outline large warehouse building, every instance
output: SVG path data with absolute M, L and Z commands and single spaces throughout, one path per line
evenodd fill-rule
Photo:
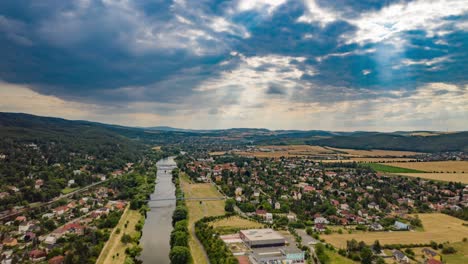
M 286 244 L 286 239 L 280 234 L 272 229 L 251 229 L 247 230 L 240 230 L 240 237 L 248 246 L 252 248 L 259 247 L 282 246 Z

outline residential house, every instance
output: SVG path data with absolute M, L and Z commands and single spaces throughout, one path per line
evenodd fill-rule
M 404 223 L 397 221 L 395 221 L 394 225 L 394 229 L 399 230 L 409 230 L 410 228 L 410 226 Z
M 57 239 L 56 235 L 49 235 L 45 238 L 44 243 L 50 245 L 54 245 L 56 243 Z
M 316 223 L 314 227 L 314 230 L 317 232 L 325 232 L 326 228 L 325 224 L 320 223 Z
M 69 210 L 69 207 L 66 205 L 62 206 L 60 206 L 56 208 L 52 209 L 53 213 L 58 216 L 62 215 Z
M 241 196 L 243 192 L 243 189 L 241 187 L 237 187 L 235 190 L 235 196 Z
M 49 258 L 48 264 L 63 264 L 64 262 L 64 258 L 65 260 L 64 256 L 60 255 L 58 256 L 56 256 L 50 259 Z
M 3 246 L 5 246 L 14 247 L 18 245 L 18 242 L 16 238 L 9 237 L 5 237 L 7 238 L 4 238 L 2 242 Z
M 408 263 L 410 262 L 408 257 L 400 251 L 398 250 L 393 250 L 392 254 L 395 260 L 399 263 Z
M 383 226 L 378 223 L 373 223 L 371 224 L 370 224 L 369 228 L 371 229 L 369 230 L 376 231 L 382 231 L 384 229 Z
M 70 187 L 75 184 L 75 181 L 76 180 L 72 179 L 68 181 L 68 187 Z
M 30 229 L 34 224 L 31 222 L 23 222 L 18 226 L 18 230 L 20 233 L 24 233 L 30 230 Z
M 24 216 L 19 216 L 15 218 L 15 221 L 20 222 L 24 222 L 28 219 Z
M 9 197 L 9 193 L 7 192 L 0 192 L 0 199 L 4 199 L 8 197 Z
M 379 205 L 376 203 L 374 202 L 372 202 L 368 204 L 368 208 L 371 209 L 379 210 Z
M 45 251 L 37 249 L 36 249 L 29 252 L 29 257 L 33 262 L 37 262 L 45 260 L 47 255 Z
M 442 260 L 441 259 L 441 257 L 438 253 L 431 249 L 427 248 L 423 248 L 422 251 L 422 252 L 427 259 L 434 259 L 438 261 Z
M 277 210 L 280 210 L 281 208 L 281 206 L 279 202 L 275 202 L 274 208 Z
M 329 224 L 329 222 L 326 218 L 322 217 L 317 217 L 314 219 L 314 223 L 317 224 Z
M 35 181 L 35 189 L 39 189 L 43 186 L 44 182 L 42 179 L 39 179 Z

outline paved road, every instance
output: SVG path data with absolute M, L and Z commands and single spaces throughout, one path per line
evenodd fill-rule
M 311 250 L 311 254 L 313 257 L 313 259 L 317 259 L 317 264 L 320 264 L 316 255 L 315 250 L 313 246 L 314 243 L 320 243 L 320 241 L 315 239 L 307 234 L 307 232 L 303 229 L 296 229 L 296 231 L 298 234 L 302 239 L 302 244 L 305 245 L 309 246 L 310 250 Z

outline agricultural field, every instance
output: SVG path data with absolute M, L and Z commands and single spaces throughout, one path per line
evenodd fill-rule
M 400 157 L 399 161 L 405 161 L 406 159 L 401 160 L 401 157 L 416 155 L 421 153 L 406 151 L 376 150 L 365 150 L 345 149 L 307 145 L 288 145 L 282 146 L 260 146 L 254 151 L 235 151 L 236 154 L 244 156 L 254 156 L 260 158 L 269 158 L 290 157 L 313 156 L 328 156 L 332 155 L 352 158 L 387 157 Z M 215 152 L 210 155 L 217 155 L 221 153 Z
M 405 168 L 397 167 L 393 166 L 393 162 L 391 166 L 389 165 L 382 164 L 376 163 L 369 163 L 365 165 L 368 166 L 375 170 L 376 171 L 387 173 L 422 173 L 425 171 L 420 170 Z
M 121 238 L 124 234 L 128 234 L 132 237 L 136 237 L 138 235 L 138 231 L 136 231 L 135 227 L 139 220 L 142 219 L 142 215 L 138 211 L 127 208 L 123 214 L 118 224 L 114 229 L 109 239 L 102 250 L 100 255 L 96 263 L 98 264 L 111 263 L 124 263 L 126 256 L 125 252 L 126 248 L 133 246 L 131 243 L 125 244 L 121 242 Z M 127 228 L 124 227 L 128 220 Z M 115 232 L 119 228 L 120 233 Z
M 468 222 L 444 214 L 436 213 L 433 214 L 420 214 L 418 215 L 422 222 L 424 227 L 424 231 L 412 231 L 390 232 L 371 232 L 347 234 L 339 234 L 335 233 L 330 235 L 322 235 L 321 237 L 327 242 L 338 248 L 345 248 L 347 240 L 355 239 L 358 241 L 363 241 L 368 244 L 372 244 L 375 240 L 379 240 L 381 244 L 406 244 L 427 243 L 432 240 L 440 243 L 447 242 L 460 242 L 463 238 L 468 237 L 468 227 L 462 224 Z
M 214 152 L 210 152 L 209 155 L 212 156 L 221 156 L 227 153 L 224 151 L 216 151 Z
M 406 162 L 415 161 L 415 159 L 407 158 L 397 158 L 377 157 L 352 157 L 348 159 L 327 159 L 319 160 L 320 162 L 327 163 L 337 163 L 335 162 L 341 163 L 339 162 L 346 163 L 350 162 L 363 163 L 385 163 L 402 162 Z
M 468 184 L 468 172 L 466 173 L 398 173 L 398 175 L 401 175 L 409 177 L 417 177 L 432 180 L 440 181 L 444 181 L 459 182 Z
M 404 151 L 384 150 L 367 150 L 347 149 L 335 148 L 327 147 L 327 149 L 347 154 L 347 156 L 362 157 L 398 157 L 411 156 L 420 154 L 422 153 L 408 151 Z
M 352 161 L 368 163 L 385 163 L 402 162 L 406 162 L 415 161 L 415 159 L 407 158 L 387 158 L 381 157 L 383 158 L 375 157 L 355 157 L 351 158 Z
M 404 162 L 392 163 L 392 166 L 397 167 L 423 171 L 428 172 L 432 172 L 455 173 L 461 173 L 463 172 L 468 173 L 468 161 L 434 161 L 432 162 Z
M 190 239 L 189 244 L 192 256 L 195 264 L 203 264 L 207 263 L 205 258 L 203 246 L 195 240 L 194 223 L 205 216 L 213 216 L 222 215 L 225 213 L 224 206 L 224 200 L 217 201 L 185 201 L 189 212 L 189 223 Z M 182 175 L 180 183 L 186 198 L 195 197 L 215 198 L 223 196 L 217 191 L 216 187 L 209 183 L 192 183 L 186 175 Z
M 260 158 L 278 158 L 283 156 L 286 157 L 297 157 L 315 155 L 313 156 L 328 155 L 332 154 L 337 152 L 326 148 L 318 146 L 302 145 L 288 145 L 286 146 L 261 146 L 258 150 L 254 151 L 239 151 L 234 153 L 244 156 L 254 156 Z

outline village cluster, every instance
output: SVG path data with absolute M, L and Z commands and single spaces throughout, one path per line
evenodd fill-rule
M 62 205 L 47 209 L 44 213 L 34 217 L 30 216 L 20 215 L 10 221 L 5 222 L 2 226 L 2 238 L 0 247 L 2 264 L 9 264 L 14 262 L 29 260 L 35 262 L 39 262 L 45 260 L 48 254 L 56 254 L 70 235 L 80 236 L 84 235 L 86 230 L 97 230 L 102 223 L 100 219 L 107 216 L 113 212 L 122 212 L 128 204 L 124 201 L 112 200 L 115 195 L 115 191 L 106 187 L 97 187 L 95 189 L 76 195 L 72 198 L 61 201 Z M 51 264 L 59 264 L 64 262 L 64 255 L 56 255 L 47 261 Z
M 242 215 L 256 219 L 275 228 L 279 228 L 293 225 L 299 228 L 311 227 L 314 234 L 327 234 L 349 232 L 409 232 L 422 227 L 421 219 L 411 213 L 432 212 L 443 212 L 449 214 L 457 212 L 468 206 L 468 186 L 458 183 L 443 183 L 417 178 L 386 176 L 354 163 L 323 163 L 303 158 L 258 159 L 235 156 L 226 156 L 218 159 L 208 158 L 195 159 L 186 163 L 186 173 L 196 182 L 213 182 L 221 192 L 231 199 L 235 200 L 236 207 Z M 255 234 L 254 238 L 263 241 L 280 239 L 281 235 L 270 229 L 263 230 L 242 231 L 236 235 L 229 235 L 221 238 L 228 244 L 242 242 L 247 246 L 250 258 L 261 260 L 253 263 L 280 263 L 268 261 L 286 259 L 290 254 L 281 247 L 289 243 L 278 243 L 277 248 L 268 253 L 263 249 L 259 252 L 251 248 L 248 234 Z M 392 255 L 396 262 L 407 263 L 409 258 L 400 250 L 393 250 Z M 427 254 L 427 260 L 431 263 L 438 263 L 437 254 Z M 299 258 L 293 263 L 301 263 Z M 270 242 L 264 242 L 271 248 Z M 292 254 L 298 254 L 294 250 Z

